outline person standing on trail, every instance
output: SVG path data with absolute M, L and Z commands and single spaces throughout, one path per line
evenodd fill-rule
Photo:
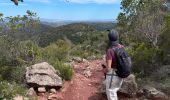
M 106 73 L 106 92 L 108 100 L 118 100 L 117 93 L 117 92 L 121 86 L 123 81 L 123 78 L 121 78 L 117 76 L 115 70 L 116 72 L 117 59 L 115 53 L 113 49 L 115 48 L 124 47 L 120 44 L 119 43 L 119 36 L 117 31 L 115 30 L 110 30 L 108 34 L 109 42 L 109 47 L 106 52 L 106 68 L 103 69 L 104 73 Z

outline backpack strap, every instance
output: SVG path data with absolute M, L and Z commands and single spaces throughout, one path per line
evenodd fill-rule
M 114 54 L 114 55 L 116 59 L 116 67 L 118 66 L 118 62 L 117 64 L 118 60 L 118 56 L 116 52 L 116 49 L 119 49 L 119 47 L 114 47 L 113 49 L 112 47 Z

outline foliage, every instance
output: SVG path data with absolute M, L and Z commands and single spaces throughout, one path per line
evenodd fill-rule
M 158 0 L 122 0 L 121 5 L 122 3 L 122 11 L 119 15 L 117 21 L 118 19 L 117 29 L 123 34 L 128 34 L 131 41 L 141 41 L 151 45 L 152 46 L 157 46 L 158 44 L 158 38 L 159 38 L 161 33 L 164 26 L 163 24 L 162 24 L 164 20 L 163 19 L 164 13 L 161 9 L 160 6 L 162 5 L 162 1 Z
M 170 46 L 170 38 L 169 40 L 170 36 L 170 13 L 167 13 L 164 19 L 165 19 L 165 26 L 163 31 L 163 35 L 162 33 L 160 37 L 160 41 L 159 45 L 162 51 L 162 54 L 160 58 L 162 59 L 162 63 L 166 65 L 169 64 L 170 64 L 170 59 L 169 61 L 170 55 L 170 50 L 169 52 Z
M 58 40 L 57 42 L 50 45 L 42 49 L 44 51 L 42 52 L 44 60 L 48 61 L 52 63 L 54 63 L 57 61 L 55 60 L 63 61 L 67 61 L 68 59 L 68 57 L 69 51 L 71 47 L 69 43 L 63 40 Z
M 80 56 L 84 58 L 87 58 L 95 56 L 96 57 L 103 55 L 105 52 L 107 36 L 105 29 L 110 28 L 115 25 L 111 24 L 104 23 L 96 24 L 98 23 L 93 24 L 87 23 L 77 23 L 61 26 L 56 28 L 40 24 L 39 19 L 35 13 L 28 10 L 25 15 L 21 16 L 19 15 L 15 16 L 3 17 L 3 14 L 0 14 L 0 55 L 1 53 L 0 60 L 0 99 L 3 98 L 10 99 L 17 94 L 24 93 L 23 84 L 25 87 L 25 73 L 26 67 L 39 62 L 45 61 L 49 63 L 54 66 L 56 70 L 58 70 L 63 80 L 71 80 L 74 72 L 70 65 L 64 63 L 69 60 L 70 56 Z M 101 28 L 102 25 L 105 25 L 105 27 Z
M 106 31 L 102 31 L 100 32 L 97 31 L 93 32 L 89 32 L 85 34 L 87 38 L 86 39 L 82 44 L 78 45 L 75 46 L 71 51 L 71 55 L 75 56 L 79 56 L 83 58 L 88 58 L 94 56 L 100 56 L 104 54 L 107 46 L 107 35 Z
M 25 86 L 24 88 L 25 82 L 25 76 L 26 66 L 33 64 L 40 61 L 42 58 L 40 50 L 39 52 L 40 49 L 36 44 L 30 41 L 21 41 L 19 40 L 24 40 L 25 37 L 24 36 L 25 33 L 31 34 L 35 32 L 34 30 L 36 29 L 38 24 L 38 20 L 36 18 L 36 14 L 30 11 L 27 11 L 27 15 L 21 16 L 12 16 L 4 18 L 3 19 L 3 14 L 0 14 L 0 54 L 1 52 L 0 61 L 0 99 L 12 99 L 17 94 L 21 94 L 21 95 L 25 94 Z
M 170 79 L 166 79 L 164 82 L 165 93 L 166 92 L 168 94 L 170 94 Z
M 14 96 L 18 95 L 16 94 L 24 95 L 25 93 L 25 91 L 26 89 L 18 85 L 14 82 L 12 84 L 5 81 L 1 81 L 0 84 L 0 99 L 3 99 L 12 100 Z
M 90 23 L 87 22 L 88 25 L 93 26 L 96 30 L 103 31 L 109 30 L 114 28 L 115 26 L 115 22 L 111 21 L 109 22 L 88 22 Z
M 60 77 L 61 75 L 62 79 L 67 80 L 71 80 L 71 79 L 73 75 L 73 70 L 70 65 L 65 64 L 61 61 L 57 60 L 54 65 L 55 69 L 59 71 L 60 73 Z
M 0 35 L 4 35 L 10 37 L 14 39 L 24 40 L 29 37 L 30 37 L 34 34 L 37 33 L 39 26 L 39 19 L 36 14 L 36 13 L 33 12 L 29 10 L 27 10 L 26 14 L 22 16 L 19 15 L 15 16 L 3 17 L 3 14 L 0 15 Z
M 25 61 L 29 62 L 27 63 L 31 62 L 31 64 L 34 64 L 41 61 L 42 59 L 41 48 L 39 48 L 37 44 L 32 42 L 33 41 L 25 41 L 20 43 L 22 44 L 20 45 L 24 45 L 21 47 L 25 49 L 25 58 L 24 56 L 25 60 Z
M 170 51 L 169 53 L 170 45 L 170 40 L 169 42 L 170 34 L 170 14 L 168 10 L 169 9 L 167 5 L 168 1 L 166 0 L 122 0 L 121 3 L 121 11 L 117 18 L 118 23 L 116 24 L 116 28 L 120 33 L 120 39 L 124 45 L 125 44 L 128 48 L 127 49 L 132 58 L 133 63 L 133 67 L 132 68 L 134 73 L 137 75 L 138 79 L 143 79 L 141 80 L 145 83 L 145 78 L 149 80 L 153 80 L 156 84 L 164 84 L 159 87 L 163 88 L 167 92 L 169 88 L 169 79 L 166 67 L 162 67 L 162 66 L 170 64 Z
M 157 69 L 155 68 L 159 65 L 158 64 L 155 58 L 156 58 L 159 53 L 160 52 L 158 48 L 151 48 L 147 46 L 147 45 L 143 43 L 138 43 L 140 44 L 134 44 L 133 48 L 131 48 L 127 50 L 132 58 L 133 64 L 132 70 L 138 75 L 136 76 L 140 76 L 140 77 L 149 75 L 153 70 L 153 69 Z
M 25 67 L 30 64 L 33 64 L 37 62 L 41 59 L 41 54 L 40 56 L 39 48 L 31 42 L 22 42 L 10 40 L 9 38 L 5 37 L 1 37 L 0 40 L 0 54 L 1 52 L 0 61 L 0 72 L 1 78 L 5 79 L 3 80 L 14 81 L 18 83 L 23 83 L 24 81 Z
M 169 59 L 167 55 L 169 51 L 167 51 L 169 47 L 168 45 L 169 43 L 168 39 L 165 38 L 170 38 L 168 24 L 169 26 L 168 19 L 168 15 L 167 17 L 168 12 L 162 10 L 162 8 L 161 8 L 164 3 L 164 1 L 156 0 L 122 0 L 121 5 L 122 12 L 119 14 L 118 19 L 117 17 L 118 22 L 116 25 L 117 30 L 121 33 L 120 36 L 122 43 L 128 45 L 131 51 L 132 56 L 134 63 L 134 72 L 140 74 L 138 73 L 142 73 L 142 75 L 147 75 L 150 69 L 154 68 L 162 64 L 168 63 Z M 164 61 L 161 60 L 164 59 Z

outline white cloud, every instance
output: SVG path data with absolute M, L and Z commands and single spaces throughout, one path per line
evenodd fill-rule
M 121 1 L 119 0 L 61 0 L 63 1 L 67 1 L 73 3 L 82 3 L 80 4 L 92 3 L 105 4 L 112 4 L 119 3 Z

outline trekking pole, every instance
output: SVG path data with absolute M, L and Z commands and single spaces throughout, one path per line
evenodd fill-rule
M 105 68 L 106 68 L 106 65 L 102 64 L 102 67 Z M 106 73 L 104 73 L 105 78 L 106 80 Z

